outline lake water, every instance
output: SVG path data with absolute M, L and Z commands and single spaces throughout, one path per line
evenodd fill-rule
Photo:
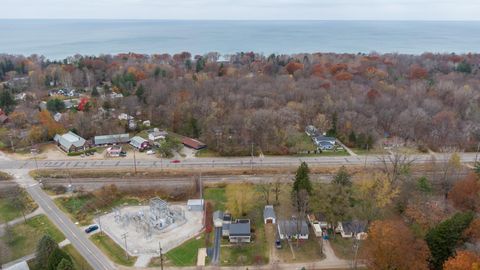
M 214 51 L 224 54 L 229 54 L 242 51 L 253 51 L 266 54 L 279 53 L 321 52 L 352 53 L 377 51 L 381 53 L 392 52 L 415 54 L 426 52 L 452 53 L 479 52 L 480 44 L 480 22 L 450 22 L 442 21 L 430 22 L 408 21 L 137 21 L 115 20 L 0 20 L 0 53 L 19 54 L 40 54 L 52 59 L 57 59 L 76 54 L 98 55 L 104 53 L 116 54 L 121 52 L 152 53 L 175 53 L 187 50 L 193 54 L 201 54 Z

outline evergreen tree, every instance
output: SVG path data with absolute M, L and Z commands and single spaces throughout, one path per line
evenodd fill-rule
M 59 112 L 63 112 L 65 109 L 65 105 L 64 101 L 61 100 L 57 98 L 55 98 L 49 100 L 46 105 L 47 105 L 47 110 L 48 110 L 53 113 Z
M 5 89 L 0 92 L 0 108 L 2 108 L 7 114 L 13 111 L 16 104 L 16 103 L 12 94 L 9 90 Z
M 58 249 L 58 244 L 48 235 L 44 235 L 40 240 L 37 246 L 35 261 L 38 270 L 39 269 L 46 269 L 48 263 L 48 259 L 55 249 Z
M 144 93 L 145 95 L 145 89 L 143 85 L 141 84 L 140 84 L 135 93 L 135 94 L 140 101 L 145 102 L 145 98 Z
M 93 87 L 91 94 L 92 97 L 98 97 L 99 95 L 99 91 L 98 93 L 97 87 Z
M 419 178 L 417 182 L 417 189 L 421 192 L 427 194 L 431 193 L 432 191 L 433 190 L 431 185 L 427 178 L 428 177 L 423 176 Z
M 66 252 L 61 249 L 57 247 L 58 248 L 54 249 L 48 259 L 47 268 L 43 268 L 41 269 L 53 270 L 57 270 L 57 268 L 63 260 L 66 260 L 70 262 L 71 265 L 72 261 L 70 257 Z
M 205 65 L 205 60 L 203 58 L 199 58 L 196 63 L 196 71 L 197 73 L 203 70 Z
M 296 172 L 295 178 L 293 186 L 293 190 L 294 192 L 298 192 L 301 190 L 306 190 L 308 194 L 312 194 L 312 186 L 309 177 L 309 168 L 307 164 L 308 163 L 302 162 Z
M 469 74 L 473 71 L 472 70 L 471 65 L 465 61 L 463 61 L 457 65 L 456 71 Z
M 334 177 L 334 178 L 332 181 L 333 184 L 343 186 L 349 187 L 352 186 L 351 176 L 347 171 L 345 167 L 346 166 L 342 166 Z
M 70 261 L 64 258 L 63 258 L 57 266 L 56 270 L 74 270 L 73 263 Z
M 192 117 L 190 119 L 190 130 L 193 138 L 199 138 L 200 134 L 200 128 L 198 126 L 198 122 L 196 118 Z
M 429 247 L 431 254 L 430 263 L 433 269 L 441 270 L 444 263 L 448 258 L 454 255 L 456 247 L 464 241 L 463 231 L 469 226 L 474 217 L 473 213 L 469 212 L 467 213 L 458 213 L 434 227 L 427 234 L 425 239 Z
M 328 130 L 326 134 L 327 136 L 336 137 L 337 135 L 337 123 L 338 119 L 336 111 L 332 116 L 332 125 L 331 129 Z
M 356 145 L 356 135 L 354 131 L 352 130 L 349 135 L 349 143 L 352 145 Z

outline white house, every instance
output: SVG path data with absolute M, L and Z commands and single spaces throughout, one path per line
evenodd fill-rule
M 168 134 L 166 131 L 160 130 L 157 128 L 155 128 L 148 133 L 148 137 L 150 141 L 164 140 Z
M 335 230 L 338 234 L 339 232 L 343 238 L 350 238 L 355 236 L 358 239 L 366 238 L 365 233 L 367 222 L 363 221 L 353 220 L 355 221 L 343 222 L 339 222 Z
M 202 199 L 191 199 L 187 201 L 187 209 L 190 211 L 203 211 L 204 207 L 204 200 Z

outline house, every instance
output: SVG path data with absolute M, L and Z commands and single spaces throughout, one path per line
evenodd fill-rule
M 311 214 L 310 214 L 306 216 L 311 227 L 312 227 L 316 237 L 321 237 L 322 235 L 322 229 L 319 222 L 316 220 L 315 215 Z
M 54 140 L 59 147 L 64 151 L 68 153 L 72 152 L 76 152 L 85 150 L 88 146 L 87 142 L 85 139 L 70 131 L 69 132 L 62 135 L 56 134 L 54 138 Z
M 317 145 L 321 142 L 326 142 L 332 144 L 330 145 L 335 145 L 336 143 L 336 138 L 332 137 L 320 136 L 316 136 L 314 139 L 315 144 L 317 144 Z
M 367 222 L 365 221 L 361 221 L 356 220 L 352 221 L 344 222 L 339 222 L 335 230 L 336 232 L 341 234 L 342 238 L 350 238 L 355 236 L 359 239 L 364 238 Z
M 221 228 L 223 225 L 223 212 L 218 210 L 214 212 L 212 216 L 213 216 L 213 219 L 214 227 L 219 228 Z
M 28 270 L 30 269 L 27 263 L 27 261 L 23 260 L 25 261 L 21 261 L 12 265 L 8 266 L 2 269 L 9 270 Z
M 106 149 L 107 153 L 107 156 L 112 157 L 119 157 L 122 151 L 122 147 L 118 145 L 115 145 L 110 147 Z
M 318 135 L 318 130 L 315 126 L 311 125 L 308 125 L 307 127 L 306 125 L 305 132 L 308 136 L 313 137 Z
M 134 120 L 134 117 L 129 115 L 125 113 L 122 113 L 118 115 L 118 119 L 121 120 Z
M 289 219 L 291 220 L 281 220 L 277 222 L 278 235 L 281 240 L 288 239 L 308 239 L 309 235 L 309 231 L 307 223 L 303 220 Z
M 158 128 L 154 128 L 154 129 L 148 132 L 148 137 L 150 141 L 164 140 L 168 134 L 166 131 L 160 130 Z
M 150 127 L 151 125 L 151 121 L 150 120 L 146 120 L 142 122 L 142 125 L 146 127 Z
M 191 199 L 187 201 L 187 209 L 190 211 L 203 211 L 204 207 L 204 200 L 202 199 Z
M 107 145 L 124 144 L 130 142 L 130 137 L 128 133 L 124 133 L 126 134 L 117 134 L 107 135 L 95 136 L 93 140 L 93 144 L 98 146 L 103 145 Z
M 248 219 L 241 219 L 243 220 L 238 220 L 234 223 L 230 224 L 229 229 L 229 239 L 230 243 L 250 243 L 251 239 L 251 227 L 250 220 Z
M 264 218 L 264 222 L 265 224 L 270 223 L 275 224 L 276 222 L 276 216 L 273 205 L 266 205 L 264 208 L 263 216 Z
M 189 138 L 185 138 L 182 140 L 182 144 L 187 147 L 197 150 L 199 150 L 205 148 L 206 148 L 206 144 L 203 143 L 195 139 Z
M 223 237 L 228 237 L 230 233 L 229 229 L 230 225 L 232 222 L 232 218 L 231 214 L 227 213 L 224 213 L 223 217 L 222 234 Z
M 330 143 L 330 142 L 325 141 L 321 141 L 317 143 L 317 148 L 322 151 L 329 150 L 333 150 L 335 149 L 335 145 Z
M 142 137 L 136 136 L 130 139 L 130 145 L 139 150 L 142 151 L 146 149 L 150 148 L 150 143 Z
M 319 223 L 322 229 L 327 229 L 329 227 L 328 222 L 326 216 L 322 213 L 316 213 L 315 216 L 316 221 Z

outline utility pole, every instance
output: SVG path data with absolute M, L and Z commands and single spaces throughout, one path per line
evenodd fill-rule
M 365 155 L 364 168 L 366 168 L 367 164 L 367 158 L 369 149 L 369 145 L 367 143 L 366 147 L 367 145 L 367 153 Z
M 251 165 L 251 169 L 253 172 L 253 141 L 251 144 L 251 162 L 250 160 Z
M 97 210 L 96 214 L 96 218 L 99 225 L 100 233 L 100 234 L 104 234 L 103 233 L 101 222 L 101 212 Z
M 122 233 L 121 238 L 124 239 L 125 249 L 125 253 L 127 261 L 129 258 L 127 247 L 127 236 L 128 232 L 127 232 L 123 234 Z
M 164 261 L 162 249 L 160 240 L 159 242 L 159 252 L 160 256 L 161 270 L 163 270 L 163 265 Z
M 475 165 L 476 165 L 478 161 L 478 157 L 480 149 L 480 141 L 477 146 L 477 149 L 475 159 Z
M 137 148 L 133 147 L 134 161 L 134 170 L 135 174 L 137 174 L 137 170 L 136 157 L 136 149 Z

